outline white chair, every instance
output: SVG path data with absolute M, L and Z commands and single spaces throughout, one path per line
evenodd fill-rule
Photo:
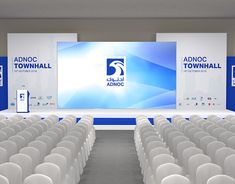
M 16 135 L 11 137 L 7 140 L 10 140 L 16 143 L 17 147 L 17 151 L 19 151 L 19 150 L 27 145 L 27 143 L 24 137 L 19 135 Z
M 224 171 L 225 174 L 230 176 L 234 178 L 235 180 L 235 163 L 234 165 L 235 161 L 235 154 L 233 154 L 225 158 L 224 163 L 224 167 L 223 165 Z
M 39 174 L 35 174 L 28 176 L 24 181 L 24 183 L 22 184 L 54 184 L 51 178 L 45 175 Z
M 25 138 L 26 142 L 27 143 L 31 142 L 34 138 L 32 134 L 33 133 L 31 133 L 27 131 L 23 131 L 21 132 L 20 132 L 16 135 L 19 135 Z
M 210 143 L 207 145 L 207 153 L 206 151 L 207 155 L 209 155 L 214 163 L 215 160 L 215 154 L 217 150 L 226 146 L 223 142 L 218 141 L 214 141 Z
M 234 133 L 235 133 L 235 125 L 234 125 L 230 127 L 229 128 L 228 130 Z
M 68 165 L 66 157 L 65 157 L 62 155 L 57 153 L 53 153 L 49 155 L 48 155 L 44 158 L 44 162 L 52 163 L 56 165 L 60 168 L 61 174 L 61 180 L 63 184 L 69 184 L 70 182 L 69 180 L 69 176 L 67 174 L 67 163 Z
M 60 139 L 59 135 L 56 135 L 58 134 L 52 131 L 47 131 L 45 132 L 41 135 L 45 135 L 51 137 L 55 143 L 58 143 Z
M 73 166 L 72 159 L 72 155 L 71 151 L 67 148 L 63 147 L 58 147 L 54 148 L 51 152 L 51 153 L 55 153 L 60 154 L 66 158 L 67 160 L 67 168 L 68 172 L 67 172 L 71 181 L 70 183 L 74 184 L 74 182 L 75 184 L 78 179 L 79 181 L 79 173 L 76 172 Z
M 223 168 L 224 164 L 224 162 L 226 158 L 227 157 L 233 154 L 235 154 L 235 150 L 229 147 L 224 147 L 219 149 L 218 149 L 215 154 L 215 162 Z
M 1 129 L 7 126 L 5 122 L 0 121 L 0 129 Z
M 41 141 L 35 140 L 37 141 L 33 141 L 28 144 L 29 147 L 33 147 L 39 150 L 40 154 L 40 160 L 42 161 L 45 156 L 47 153 L 48 152 L 46 143 L 45 143 Z
M 32 161 L 31 157 L 25 154 L 23 154 L 19 153 L 21 154 L 16 154 L 10 157 L 9 161 L 16 164 L 20 166 L 22 170 L 22 179 L 24 180 L 25 178 L 33 173 L 33 168 Z
M 33 137 L 33 140 L 40 135 L 39 129 L 38 131 L 35 127 L 30 127 L 24 130 L 25 131 L 31 133 Z
M 196 180 L 195 184 L 206 184 L 209 178 L 213 177 L 213 176 L 222 174 L 223 172 L 222 168 L 219 166 L 215 164 L 211 163 L 206 163 L 201 165 L 197 168 L 196 175 Z
M 9 184 L 9 180 L 4 176 L 0 175 L 0 183 L 3 184 Z
M 18 149 L 17 150 L 17 146 L 15 142 L 9 140 L 5 140 L 5 141 L 0 142 L 0 147 L 4 148 L 7 152 L 8 156 L 8 158 L 13 155 L 17 153 Z
M 7 150 L 3 148 L 0 147 L 0 164 L 5 163 L 3 162 L 7 162 L 9 157 L 8 156 Z
M 162 180 L 161 184 L 191 184 L 190 180 L 187 178 L 181 175 L 180 175 L 174 174 L 176 175 L 171 175 L 166 177 Z
M 50 137 L 45 135 L 42 135 L 38 137 L 37 136 L 36 140 L 44 142 L 47 146 L 47 155 L 51 149 L 55 147 L 56 143 L 54 142 L 53 138 Z
M 25 147 L 23 148 L 18 152 L 29 156 L 30 156 L 32 160 L 32 167 L 33 169 L 41 162 L 40 158 L 41 159 L 40 155 L 40 151 L 37 149 L 33 147 Z
M 183 163 L 183 157 L 182 159 L 183 155 L 183 151 L 188 148 L 192 147 L 196 147 L 195 144 L 190 141 L 184 141 L 182 142 L 178 144 L 177 143 L 177 147 L 176 151 L 177 149 L 177 154 L 175 156 L 178 160 L 179 163 L 182 167 Z
M 200 147 L 200 140 L 204 137 L 209 136 L 209 134 L 203 131 L 202 131 L 195 133 L 193 136 L 192 141 L 198 146 L 196 147 Z
M 156 170 L 155 177 L 155 182 L 153 183 L 157 184 L 161 184 L 162 179 L 170 175 L 177 174 L 182 175 L 183 173 L 183 169 L 179 166 L 175 164 L 171 163 L 165 163 L 167 164 L 163 164 L 159 166 Z
M 226 143 L 228 147 L 230 147 L 234 149 L 235 149 L 235 136 L 231 136 L 233 137 L 228 138 Z
M 62 184 L 61 177 L 61 172 L 60 168 L 56 164 L 50 163 L 43 163 L 39 165 L 35 168 L 35 174 L 42 174 L 48 176 L 53 182 L 53 184 Z
M 7 163 L 0 164 L 0 175 L 2 175 L 6 177 L 8 179 L 9 183 L 10 184 L 22 184 L 22 171 L 21 167 L 14 163 L 9 162 L 5 162 Z
M 207 184 L 235 184 L 235 180 L 231 177 L 226 175 L 217 175 L 215 176 L 214 176 L 209 179 L 208 178 Z
M 145 175 L 144 180 L 149 184 L 149 183 L 153 183 L 154 181 L 154 176 L 157 168 L 161 165 L 167 163 L 175 163 L 175 161 L 174 157 L 168 154 L 162 154 L 155 156 L 150 164 L 150 167 L 147 168 L 147 171 Z
M 16 134 L 17 133 L 21 131 L 22 131 L 22 127 L 16 124 L 12 125 L 9 127 L 12 128 L 15 130 Z
M 206 136 L 200 139 L 200 146 L 199 147 L 207 154 L 208 154 L 207 151 L 207 145 L 212 142 L 217 141 L 218 140 L 214 137 L 210 136 Z
M 222 128 L 218 127 L 220 128 L 216 128 L 212 131 L 212 135 L 217 138 L 219 138 L 219 136 L 223 133 L 227 131 L 226 129 Z
M 188 172 L 191 179 L 191 181 L 195 182 L 196 178 L 196 172 L 198 167 L 203 164 L 207 163 L 211 163 L 211 158 L 206 155 L 202 154 L 198 154 L 191 156 L 188 161 Z
M 83 168 L 81 163 L 78 162 L 78 158 L 77 155 L 78 157 L 76 150 L 76 146 L 73 142 L 69 141 L 62 141 L 56 145 L 58 146 L 56 147 L 62 147 L 66 148 L 70 150 L 72 154 L 73 166 L 73 167 L 75 171 L 75 172 L 80 173 L 84 172 L 83 171 Z
M 226 132 L 221 133 L 218 138 L 218 140 L 224 142 L 226 144 L 228 139 L 233 136 L 235 136 L 235 134 L 229 131 L 224 131 Z
M 194 147 L 191 147 L 184 149 L 182 156 L 183 164 L 184 167 L 186 172 L 188 172 L 188 162 L 191 156 L 198 154 L 203 154 L 203 151 L 201 149 Z
M 174 138 L 173 138 L 172 143 L 170 143 L 172 148 L 171 152 L 172 151 L 174 156 L 177 157 L 177 145 L 181 143 L 181 142 L 188 141 L 190 140 L 186 137 L 184 136 L 177 136 Z
M 7 127 L 5 127 L 0 130 L 6 133 L 8 137 L 14 136 L 16 133 L 16 132 L 13 128 Z
M 9 137 L 8 136 L 6 133 L 1 130 L 0 131 L 0 142 L 5 140 Z

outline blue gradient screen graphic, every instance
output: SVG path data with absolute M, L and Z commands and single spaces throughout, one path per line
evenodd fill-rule
M 127 108 L 140 109 L 146 108 L 169 109 L 176 109 L 176 42 L 58 42 L 58 108 L 76 109 L 123 109 Z

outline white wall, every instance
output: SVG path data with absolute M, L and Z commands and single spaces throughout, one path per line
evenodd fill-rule
M 83 18 L 84 19 L 0 19 L 0 55 L 6 55 L 7 51 L 7 33 L 25 32 L 28 33 L 34 32 L 38 33 L 42 32 L 49 33 L 49 32 L 54 33 L 79 33 L 79 40 L 82 41 L 155 41 L 155 33 L 159 32 L 163 33 L 178 32 L 228 32 L 228 55 L 235 55 L 235 18 L 227 19 L 158 19 L 152 18 L 132 19 L 128 18 L 124 19 L 116 18 L 118 19 L 103 19 L 91 18 L 87 19 Z

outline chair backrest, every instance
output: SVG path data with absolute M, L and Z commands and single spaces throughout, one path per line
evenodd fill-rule
M 193 141 L 193 143 L 194 141 L 199 148 L 200 146 L 200 140 L 204 137 L 209 136 L 209 134 L 203 131 L 199 131 L 201 132 L 198 132 L 194 134 L 192 139 Z
M 8 139 L 16 143 L 17 147 L 18 151 L 19 150 L 27 145 L 27 143 L 24 137 L 19 135 L 16 135 L 11 137 Z
M 24 180 L 23 184 L 54 184 L 52 180 L 52 179 L 45 175 L 39 174 L 34 174 L 29 176 Z
M 225 158 L 224 163 L 224 167 L 223 165 L 224 171 L 225 174 L 230 176 L 234 178 L 235 178 L 235 163 L 234 165 L 235 161 L 235 154 L 233 154 Z
M 53 139 L 53 138 L 50 137 L 45 135 L 43 135 L 38 137 L 35 139 L 43 142 L 47 145 L 47 151 L 48 149 L 47 154 L 48 152 L 48 151 L 52 149 L 54 147 L 55 147 L 56 144 L 55 143 Z
M 169 149 L 162 147 L 158 147 L 153 149 L 152 149 L 149 154 L 148 157 L 150 160 L 151 163 L 153 159 L 153 158 L 158 155 L 163 154 L 169 154 L 170 156 L 170 152 Z
M 5 140 L 9 137 L 8 136 L 4 131 L 0 130 L 0 142 Z
M 49 155 L 44 158 L 44 162 L 52 163 L 56 165 L 60 168 L 61 174 L 61 179 L 63 180 L 65 176 L 67 171 L 65 170 L 69 167 L 67 167 L 67 162 L 66 157 L 65 157 L 62 155 L 57 153 L 53 153 Z
M 222 168 L 218 165 L 211 163 L 206 163 L 201 165 L 197 168 L 196 175 L 196 180 L 195 184 L 206 184 L 209 178 L 210 178 L 216 175 L 222 174 L 223 172 Z
M 235 154 L 235 150 L 229 147 L 225 147 L 218 149 L 215 154 L 215 162 L 222 167 L 224 166 L 224 162 L 227 157 L 233 154 Z
M 235 180 L 231 177 L 226 175 L 217 175 L 215 176 L 214 176 L 209 179 L 208 178 L 207 184 L 235 184 Z
M 25 154 L 19 153 L 20 154 L 16 154 L 10 157 L 9 161 L 13 163 L 17 164 L 21 167 L 22 171 L 22 179 L 24 180 L 25 178 L 33 173 L 33 168 L 32 161 L 31 157 Z
M 8 179 L 9 183 L 10 184 L 22 184 L 22 170 L 20 166 L 14 163 L 9 162 L 5 162 L 7 163 L 0 164 L 0 175 L 2 175 L 6 177 Z
M 77 155 L 75 154 L 77 154 L 76 151 L 76 146 L 73 142 L 69 141 L 62 141 L 56 145 L 58 146 L 56 147 L 62 147 L 66 148 L 70 150 L 72 154 L 72 159 L 75 159 Z
M 34 169 L 36 166 L 37 165 L 39 164 L 41 160 L 39 159 L 41 159 L 40 155 L 40 151 L 37 149 L 33 147 L 25 147 L 23 148 L 18 152 L 29 156 L 30 156 L 32 160 L 32 168 Z
M 0 175 L 0 183 L 3 184 L 9 184 L 9 180 L 4 176 Z
M 58 147 L 54 148 L 52 151 L 51 149 L 51 153 L 55 153 L 60 154 L 66 158 L 67 160 L 68 167 L 70 167 L 72 164 L 72 155 L 71 151 L 67 148 L 63 147 Z
M 233 136 L 235 136 L 235 134 L 229 131 L 224 131 L 226 132 L 221 133 L 219 136 L 218 140 L 224 142 L 226 144 L 228 139 Z
M 235 133 L 235 125 L 234 125 L 230 127 L 229 128 L 228 130 L 234 133 Z
M 212 136 L 206 136 L 200 139 L 200 146 L 199 146 L 204 152 L 208 154 L 207 151 L 207 145 L 212 142 L 217 141 L 218 140 L 214 137 Z
M 207 155 L 209 155 L 211 157 L 212 161 L 215 161 L 215 154 L 217 150 L 226 146 L 223 142 L 218 141 L 214 141 L 210 143 L 207 145 Z
M 195 147 L 190 147 L 184 150 L 182 155 L 183 165 L 187 173 L 188 169 L 188 162 L 191 156 L 198 154 L 202 154 L 204 152 L 200 149 Z
M 150 163 L 152 170 L 153 168 L 154 173 L 155 173 L 157 168 L 161 165 L 167 163 L 175 163 L 175 161 L 174 157 L 168 154 L 162 154 L 155 156 L 152 161 L 152 163 Z
M 162 178 L 161 184 L 190 184 L 190 180 L 187 178 L 181 175 L 173 174 L 175 175 L 172 175 L 168 176 L 163 179 Z
M 188 141 L 190 140 L 186 137 L 184 136 L 177 136 L 173 138 L 172 143 L 171 142 L 169 146 L 172 148 L 171 150 L 173 153 L 175 157 L 177 154 L 177 145 L 181 143 L 181 142 Z
M 6 149 L 0 147 L 0 164 L 5 163 L 3 162 L 7 162 L 9 157 L 8 158 L 8 153 Z
M 0 130 L 6 133 L 8 137 L 14 136 L 16 133 L 16 132 L 13 128 L 7 127 L 5 127 Z
M 156 170 L 155 177 L 155 184 L 161 184 L 162 179 L 168 176 L 173 174 L 177 174 L 182 175 L 183 173 L 183 169 L 179 166 L 175 164 L 171 163 L 165 163 L 167 164 L 163 164 L 159 166 Z
M 195 144 L 190 141 L 184 141 L 178 144 L 177 145 L 177 154 L 174 154 L 175 157 L 178 158 L 179 163 L 182 165 L 183 163 L 183 157 L 182 159 L 183 155 L 183 151 L 188 148 L 193 147 L 195 147 Z
M 33 134 L 27 131 L 23 131 L 21 132 L 20 132 L 16 135 L 19 135 L 25 138 L 26 142 L 28 143 L 34 139 L 33 135 L 31 135 Z
M 16 134 L 17 133 L 21 131 L 22 131 L 22 127 L 16 124 L 12 125 L 9 127 L 12 128 L 15 130 Z
M 218 127 L 220 128 L 217 128 L 212 131 L 212 135 L 217 138 L 219 138 L 219 136 L 223 133 L 227 131 L 226 129 L 222 128 Z
M 227 146 L 231 147 L 231 148 L 235 149 L 235 136 L 231 136 L 233 137 L 228 138 L 227 142 Z
M 58 134 L 52 131 L 47 131 L 42 134 L 50 137 L 54 140 L 55 143 L 58 143 L 60 139 L 59 135 L 56 135 Z
M 16 143 L 10 140 L 7 140 L 0 142 L 0 147 L 5 148 L 3 149 L 7 150 L 8 156 L 9 157 L 17 153 L 18 149 Z
M 207 163 L 211 163 L 211 158 L 206 155 L 202 154 L 198 154 L 191 156 L 188 161 L 188 172 L 191 179 L 191 180 L 195 182 L 196 178 L 196 172 L 198 167 L 203 164 Z
M 43 163 L 39 165 L 35 168 L 35 174 L 42 174 L 48 176 L 53 182 L 53 184 L 61 184 L 61 172 L 59 166 L 55 165 L 57 164 L 49 163 Z
M 42 161 L 44 157 L 47 153 L 48 152 L 46 143 L 42 142 L 43 141 L 39 141 L 35 140 L 37 141 L 33 141 L 28 144 L 29 147 L 33 147 L 39 150 L 40 154 L 40 158 Z

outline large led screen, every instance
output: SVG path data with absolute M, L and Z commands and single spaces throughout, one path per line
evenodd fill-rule
M 176 42 L 62 42 L 58 44 L 58 108 L 84 108 L 91 109 L 96 108 L 101 109 L 108 108 L 112 109 L 135 108 L 176 108 Z

